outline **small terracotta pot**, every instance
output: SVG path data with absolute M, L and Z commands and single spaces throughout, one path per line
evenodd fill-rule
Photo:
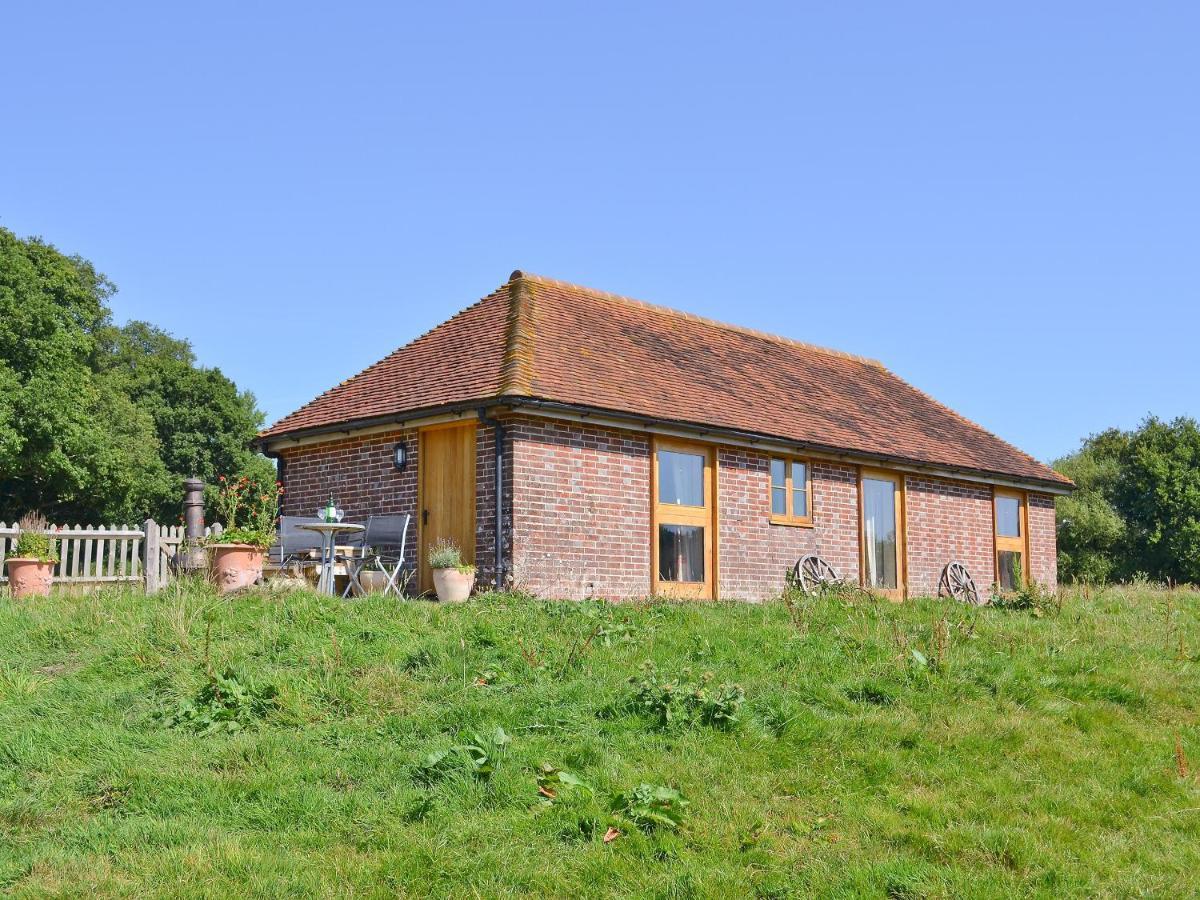
M 465 601 L 470 595 L 474 585 L 475 577 L 474 571 L 464 573 L 455 568 L 438 568 L 432 570 L 432 575 L 438 600 L 447 603 L 457 603 Z
M 252 586 L 262 578 L 264 551 L 258 547 L 246 544 L 209 544 L 211 570 L 220 593 L 228 593 Z
M 7 562 L 10 593 L 14 599 L 26 597 L 48 597 L 52 587 L 54 563 L 31 558 L 8 558 Z

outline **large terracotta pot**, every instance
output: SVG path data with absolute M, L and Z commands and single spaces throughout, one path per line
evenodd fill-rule
M 53 578 L 54 563 L 31 558 L 7 558 L 10 593 L 13 598 L 34 597 L 49 597 Z
M 220 592 L 226 593 L 250 587 L 262 578 L 264 551 L 258 547 L 246 544 L 213 544 L 208 547 L 210 551 L 210 564 L 214 579 Z
M 463 602 L 468 598 L 473 588 L 475 580 L 475 571 L 462 572 L 454 568 L 440 568 L 432 570 L 432 575 L 438 600 L 442 602 L 453 603 Z

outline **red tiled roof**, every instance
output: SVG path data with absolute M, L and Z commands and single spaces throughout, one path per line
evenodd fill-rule
M 337 424 L 391 416 L 403 412 L 490 398 L 499 394 L 506 347 L 509 286 L 505 286 L 361 372 L 324 393 L 262 432 L 260 438 L 318 429 Z
M 266 438 L 449 405 L 509 397 L 521 397 L 773 437 L 815 447 L 1006 476 L 1014 479 L 1070 485 L 1063 476 L 917 390 L 874 361 L 537 276 L 515 273 L 507 284 L 466 310 L 263 431 Z

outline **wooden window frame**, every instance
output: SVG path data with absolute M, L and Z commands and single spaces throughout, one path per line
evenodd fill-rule
M 770 454 L 768 458 L 768 500 L 769 520 L 771 524 L 799 527 L 814 527 L 814 515 L 812 480 L 813 467 L 811 460 L 801 457 L 778 454 Z M 785 485 L 786 507 L 790 513 L 783 515 L 777 514 L 772 511 L 773 492 L 775 488 L 771 475 L 771 463 L 775 460 L 782 460 L 785 466 Z M 808 514 L 804 516 L 796 516 L 789 511 L 794 510 L 794 490 L 792 471 L 794 462 L 805 465 L 806 480 L 805 491 Z
M 993 487 L 992 511 L 993 515 L 993 549 L 994 583 L 998 588 L 1001 583 L 1000 552 L 1020 552 L 1022 561 L 1022 579 L 1027 586 L 1030 582 L 1030 564 L 1028 518 L 1028 492 L 1004 488 Z M 1019 503 L 1018 527 L 1021 534 L 1016 537 L 1000 535 L 998 531 L 998 519 L 995 502 L 1000 498 L 1016 499 Z
M 882 469 L 859 467 L 858 478 L 858 519 L 859 575 L 860 586 L 870 592 L 894 602 L 902 602 L 908 597 L 907 584 L 908 565 L 907 550 L 907 478 L 904 472 Z M 893 589 L 876 588 L 867 584 L 866 512 L 864 500 L 864 483 L 866 479 L 888 480 L 895 484 L 897 543 L 896 555 L 897 577 L 897 587 Z

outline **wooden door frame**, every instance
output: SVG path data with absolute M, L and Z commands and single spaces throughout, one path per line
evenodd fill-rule
M 478 528 L 477 490 L 478 475 L 477 421 L 467 420 L 434 424 L 418 429 L 417 484 L 416 512 L 415 517 L 417 525 L 416 550 L 418 557 L 417 578 L 418 592 L 423 594 L 433 590 L 431 571 L 426 560 L 424 512 L 427 492 L 425 484 L 429 456 L 426 451 L 426 436 L 431 432 L 462 428 L 471 430 L 473 438 L 472 443 L 475 460 L 474 471 L 469 481 L 473 525 L 470 535 L 470 548 L 463 547 L 464 561 L 468 559 L 474 563 L 476 550 L 476 532 Z
M 993 555 L 994 583 L 998 588 L 1001 582 L 999 556 L 1000 551 L 1016 551 L 1021 553 L 1022 567 L 1022 576 L 1025 584 L 1029 584 L 1030 576 L 1030 565 L 1028 519 L 1028 493 L 1024 491 L 993 486 L 992 492 Z M 1020 536 L 1016 538 L 999 536 L 996 511 L 996 500 L 1001 497 L 1006 497 L 1019 500 L 1020 509 L 1018 523 Z
M 907 555 L 906 478 L 904 473 L 891 470 L 865 467 L 860 466 L 858 472 L 858 529 L 860 585 L 868 590 L 894 601 L 903 601 L 907 596 L 907 584 L 908 562 Z M 863 483 L 868 478 L 879 480 L 891 480 L 896 486 L 895 494 L 897 539 L 897 589 L 881 589 L 870 587 L 866 580 L 867 554 L 865 527 L 865 509 Z
M 651 555 L 650 588 L 653 595 L 689 599 L 718 600 L 718 471 L 716 446 L 709 443 L 652 435 L 650 442 L 651 463 L 650 492 L 650 549 Z M 705 527 L 708 538 L 705 543 L 705 583 L 659 582 L 659 551 L 658 528 L 660 521 L 658 496 L 659 478 L 658 453 L 660 449 L 675 450 L 690 453 L 702 452 L 705 457 L 708 474 L 704 481 L 706 500 L 703 514 L 695 517 L 695 522 L 682 522 L 678 524 L 700 524 Z M 684 510 L 679 515 L 686 519 L 692 507 L 680 507 L 674 504 L 660 504 L 672 510 Z M 669 520 L 664 524 L 674 524 Z

